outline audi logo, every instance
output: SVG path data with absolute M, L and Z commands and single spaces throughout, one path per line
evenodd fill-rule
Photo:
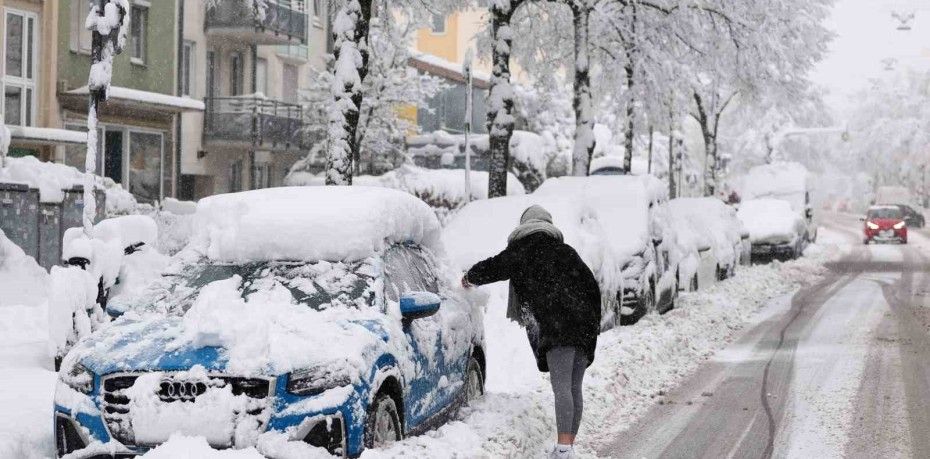
M 160 385 L 159 396 L 163 401 L 191 401 L 205 392 L 207 388 L 206 384 L 202 382 L 182 381 L 168 379 L 161 381 Z

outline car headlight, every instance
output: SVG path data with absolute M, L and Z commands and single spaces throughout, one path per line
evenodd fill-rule
M 84 394 L 89 394 L 93 388 L 93 373 L 80 363 L 77 363 L 66 372 L 61 372 L 60 377 L 61 381 L 73 389 Z
M 348 375 L 334 368 L 323 368 L 298 370 L 291 373 L 286 387 L 288 392 L 295 395 L 308 396 L 317 395 L 327 390 L 351 384 L 351 380 Z
M 906 222 L 902 221 L 893 226 L 894 229 L 898 230 L 902 229 L 906 226 Z
M 876 224 L 872 222 L 867 222 L 866 224 L 868 228 L 873 230 L 877 230 L 880 228 L 879 225 Z

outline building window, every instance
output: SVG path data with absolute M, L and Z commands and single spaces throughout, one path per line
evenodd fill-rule
M 313 10 L 313 16 L 315 20 L 315 24 L 319 25 L 321 23 L 320 19 L 321 19 L 323 13 L 323 9 L 322 0 L 313 0 L 312 4 Z
M 192 96 L 191 80 L 194 55 L 194 43 L 190 41 L 185 41 L 182 48 L 181 77 L 181 95 Z
M 5 26 L 4 42 L 3 97 L 2 105 L 5 124 L 29 126 L 34 125 L 34 119 L 36 100 L 36 81 L 35 77 L 37 61 L 36 52 L 37 48 L 36 44 L 37 36 L 35 29 L 37 21 L 36 16 L 29 13 L 6 9 L 4 22 Z
M 148 9 L 134 4 L 131 8 L 131 18 L 130 22 L 131 30 L 131 61 L 138 63 L 146 63 L 148 20 Z
M 243 190 L 242 185 L 243 164 L 243 160 L 236 160 L 230 167 L 230 173 L 229 192 L 237 192 Z
M 437 14 L 432 15 L 432 33 L 437 34 L 444 34 L 446 31 L 446 21 L 445 16 Z
M 256 163 L 253 168 L 253 174 L 254 182 L 252 185 L 252 189 L 259 189 L 270 188 L 272 185 L 271 180 L 272 168 L 270 163 Z
M 164 151 L 163 146 L 163 135 L 159 133 L 154 133 L 130 131 L 129 136 L 129 158 L 128 171 L 129 191 L 140 200 L 146 202 L 152 202 L 162 199 L 163 160 Z
M 244 90 L 244 71 L 242 54 L 237 52 L 230 55 L 230 95 L 237 96 L 243 94 Z
M 92 33 L 85 26 L 85 21 L 90 12 L 94 0 L 76 0 L 71 2 L 71 18 L 69 42 L 70 42 L 70 50 L 74 52 L 90 53 L 92 42 Z
M 263 58 L 258 58 L 256 61 L 256 92 L 267 96 L 267 60 Z
M 293 102 L 297 101 L 298 93 L 298 89 L 299 71 L 297 66 L 288 64 L 283 64 L 282 96 L 284 101 Z

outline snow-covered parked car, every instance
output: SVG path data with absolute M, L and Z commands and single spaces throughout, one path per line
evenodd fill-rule
M 735 209 L 716 198 L 680 198 L 671 200 L 669 204 L 672 225 L 676 230 L 676 235 L 681 245 L 690 249 L 679 269 L 681 286 L 693 291 L 733 276 L 741 262 L 743 251 L 743 224 L 737 217 Z
M 807 245 L 807 225 L 802 215 L 793 210 L 791 206 L 787 201 L 776 199 L 745 200 L 741 203 L 737 215 L 749 233 L 752 246 L 752 257 L 775 257 L 792 259 L 800 257 Z
M 776 163 L 762 165 L 751 168 L 748 173 L 738 181 L 739 193 L 743 201 L 765 199 L 775 199 L 788 202 L 793 211 L 799 215 L 805 226 L 801 236 L 805 239 L 804 244 L 815 242 L 818 231 L 818 225 L 814 219 L 813 200 L 816 189 L 816 178 L 801 164 L 794 162 L 774 162 Z
M 576 249 L 598 279 L 603 297 L 602 329 L 633 322 L 646 313 L 652 311 L 664 312 L 672 308 L 677 297 L 676 267 L 670 261 L 671 238 L 665 239 L 667 228 L 667 203 L 664 185 L 652 176 L 601 176 L 597 177 L 566 177 L 547 180 L 537 191 L 529 195 L 500 198 L 474 202 L 466 206 L 449 222 L 443 233 L 445 244 L 457 268 L 462 270 L 504 249 L 509 234 L 516 226 L 523 211 L 532 204 L 539 204 L 551 212 L 556 226 L 563 232 L 566 242 Z
M 215 448 L 239 448 L 258 444 L 262 435 L 286 436 L 341 456 L 356 457 L 366 448 L 377 447 L 435 427 L 466 401 L 483 394 L 485 359 L 481 296 L 463 290 L 444 261 L 438 220 L 428 206 L 411 195 L 399 191 L 360 187 L 291 187 L 214 196 L 199 201 L 193 240 L 173 260 L 162 278 L 139 295 L 112 324 L 79 343 L 65 358 L 56 389 L 54 412 L 58 452 L 76 457 L 104 448 L 115 454 L 135 455 L 164 442 L 174 433 L 203 437 Z

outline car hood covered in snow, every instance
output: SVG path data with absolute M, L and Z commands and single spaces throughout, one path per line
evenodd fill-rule
M 357 380 L 390 345 L 390 317 L 373 315 L 366 319 L 348 319 L 327 320 L 324 314 L 314 311 L 293 311 L 283 314 L 281 308 L 273 307 L 269 314 L 256 315 L 254 311 L 245 311 L 226 320 L 216 317 L 169 316 L 129 314 L 75 347 L 69 357 L 76 359 L 95 374 L 102 375 L 116 372 L 188 370 L 198 365 L 208 370 L 246 376 L 276 376 L 300 369 L 326 367 Z M 220 308 L 225 313 L 235 313 L 227 308 Z M 231 323 L 235 318 L 240 324 Z M 297 309 L 303 306 L 290 306 Z

